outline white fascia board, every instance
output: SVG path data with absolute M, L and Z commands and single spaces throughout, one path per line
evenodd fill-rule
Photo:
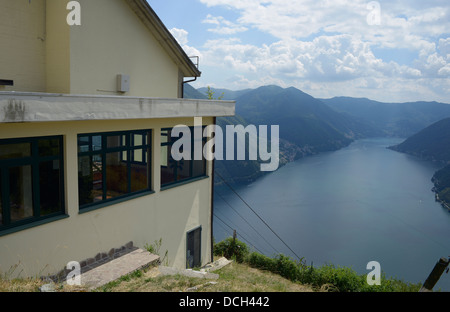
M 112 96 L 76 95 L 51 94 L 43 93 L 0 92 L 0 123 L 37 122 L 64 121 L 93 120 L 115 120 L 138 119 L 169 118 L 196 117 L 226 117 L 235 115 L 235 101 L 201 100 L 161 98 L 147 98 Z

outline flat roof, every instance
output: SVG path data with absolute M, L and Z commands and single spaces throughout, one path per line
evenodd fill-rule
M 226 117 L 235 115 L 235 101 L 204 100 L 173 98 L 153 98 L 137 97 L 90 95 L 56 94 L 43 93 L 9 92 L 0 92 L 0 123 L 41 122 L 93 120 L 116 120 L 139 119 L 170 118 L 197 117 Z

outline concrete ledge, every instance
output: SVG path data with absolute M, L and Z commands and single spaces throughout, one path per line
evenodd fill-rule
M 161 118 L 200 117 L 216 117 L 235 116 L 235 101 L 201 100 L 170 98 L 147 98 L 112 96 L 80 95 L 53 94 L 43 93 L 0 92 L 0 123 L 40 122 L 59 121 L 104 120 L 142 119 Z

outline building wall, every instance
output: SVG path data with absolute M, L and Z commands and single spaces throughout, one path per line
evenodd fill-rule
M 107 252 L 112 248 L 117 248 L 130 241 L 142 248 L 147 244 L 151 244 L 162 238 L 161 256 L 168 250 L 169 265 L 184 268 L 186 264 L 186 233 L 202 225 L 202 262 L 207 263 L 211 258 L 211 178 L 204 179 L 160 191 L 160 129 L 180 124 L 193 125 L 193 119 L 180 119 L 112 121 L 92 121 L 8 124 L 0 124 L 0 139 L 37 136 L 64 135 L 65 194 L 67 218 L 7 235 L 0 235 L 0 272 L 8 272 L 13 266 L 18 265 L 14 272 L 21 272 L 22 276 L 39 276 L 55 273 L 64 268 L 69 261 L 80 261 L 94 256 L 100 252 Z M 152 164 L 152 187 L 156 193 L 79 214 L 78 206 L 78 175 L 77 134 L 82 133 L 105 132 L 123 130 L 137 130 L 150 128 L 153 132 Z M 204 124 L 212 124 L 212 118 L 203 118 Z M 211 165 L 208 164 L 207 172 L 211 176 Z
M 14 80 L 14 87 L 1 87 L 0 91 L 16 91 L 56 93 L 120 95 L 146 97 L 167 97 L 174 98 L 181 97 L 179 68 L 124 0 L 79 0 L 81 8 L 81 25 L 68 26 L 67 17 L 70 12 L 66 7 L 69 0 L 0 0 L 0 41 L 2 45 L 0 52 L 0 79 Z M 117 92 L 117 74 L 130 75 L 130 91 L 126 93 Z
M 123 0 L 81 0 L 81 26 L 70 26 L 71 38 L 71 94 L 103 94 L 112 95 L 117 94 L 117 74 L 125 74 L 130 76 L 130 92 L 126 93 L 127 96 L 157 97 L 169 97 L 174 98 L 178 97 L 178 67 L 166 53 L 150 32 L 137 17 Z
M 66 20 L 68 12 L 66 8 L 68 1 L 54 0 L 46 0 L 46 83 L 46 92 L 51 93 L 71 93 L 71 89 L 70 80 L 71 82 L 70 61 L 71 52 L 70 35 L 71 27 L 68 25 Z
M 46 45 L 45 40 L 46 34 L 45 11 L 45 0 L 35 0 L 31 1 L 25 0 L 0 0 L 0 79 L 14 80 L 14 86 L 0 86 L 0 91 L 25 91 L 44 92 L 46 89 L 46 79 L 45 66 L 46 60 L 45 53 Z

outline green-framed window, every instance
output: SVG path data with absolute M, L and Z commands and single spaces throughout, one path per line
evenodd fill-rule
M 64 194 L 63 136 L 58 136 L 46 137 L 27 138 L 13 139 L 0 139 L 0 233 L 5 230 L 35 223 L 54 217 L 65 215 Z
M 195 127 L 188 127 L 191 133 L 190 142 L 190 159 L 175 160 L 171 153 L 173 144 L 180 138 L 176 137 L 172 137 L 172 133 L 173 129 L 161 129 L 161 187 L 164 187 L 198 178 L 207 176 L 206 165 L 206 160 L 203 154 L 203 148 L 208 138 L 203 137 L 203 131 L 205 127 L 200 127 L 196 131 L 201 131 L 202 137 L 198 139 L 194 136 Z M 200 143 L 202 148 L 201 159 L 195 159 L 195 146 Z M 197 142 L 197 140 L 202 142 Z
M 78 168 L 79 202 L 80 210 L 121 199 L 125 199 L 132 196 L 151 191 L 151 130 L 136 130 L 132 131 L 126 131 L 102 133 L 78 134 Z

